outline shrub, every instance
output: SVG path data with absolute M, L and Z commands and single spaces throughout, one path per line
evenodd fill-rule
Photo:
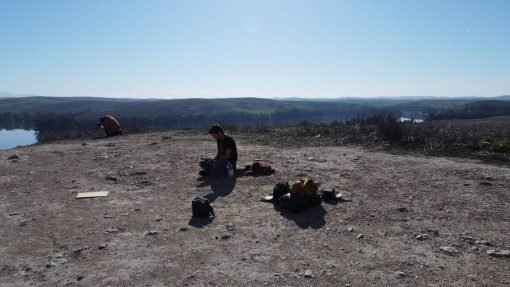
M 501 141 L 495 143 L 494 146 L 493 151 L 499 153 L 510 153 L 510 141 L 505 140 L 501 140 Z
M 376 124 L 377 126 L 377 132 L 380 137 L 384 140 L 395 141 L 400 141 L 403 136 L 403 131 L 401 125 L 396 117 L 390 114 L 381 116 Z

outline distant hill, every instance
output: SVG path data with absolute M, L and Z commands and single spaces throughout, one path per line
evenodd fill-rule
M 32 94 L 19 94 L 3 92 L 0 92 L 0 99 L 3 98 L 10 98 L 27 97 L 31 97 L 36 96 L 38 95 Z
M 485 101 L 480 101 L 468 103 L 462 106 L 448 109 L 432 114 L 431 117 L 433 119 L 447 119 L 451 118 L 468 119 L 483 118 L 487 117 L 504 116 L 510 116 L 510 101 L 494 100 L 487 100 Z
M 93 112 L 101 112 L 113 110 L 123 105 L 133 101 L 134 100 L 110 99 L 102 98 L 58 97 L 43 97 L 37 96 L 35 97 L 21 97 L 0 99 L 0 112 L 8 112 L 21 114 L 26 113 L 32 114 L 35 113 L 74 113 L 81 114 Z
M 288 100 L 280 99 L 247 98 L 203 99 L 129 99 L 82 97 L 51 97 L 28 96 L 24 97 L 11 97 L 0 99 L 0 127 L 9 128 L 18 126 L 55 129 L 61 121 L 72 123 L 65 126 L 70 129 L 81 130 L 95 128 L 95 123 L 101 115 L 110 114 L 118 118 L 124 127 L 134 130 L 182 128 L 202 128 L 215 122 L 238 127 L 249 126 L 274 126 L 291 125 L 305 121 L 315 123 L 328 123 L 334 121 L 344 121 L 356 118 L 366 118 L 376 114 L 387 113 L 417 119 L 427 119 L 431 114 L 434 119 L 442 119 L 450 117 L 465 118 L 509 115 L 510 97 L 480 98 L 355 98 L 323 99 L 318 100 L 293 98 Z
M 290 101 L 254 98 L 202 99 L 176 99 L 170 100 L 148 99 L 120 99 L 102 98 L 27 97 L 0 99 L 0 126 L 13 127 L 22 122 L 24 126 L 30 126 L 31 121 L 39 131 L 43 127 L 50 129 L 55 129 L 59 122 L 65 121 L 76 124 L 66 126 L 82 130 L 88 127 L 95 127 L 94 121 L 104 114 L 111 114 L 121 121 L 122 125 L 131 129 L 202 128 L 216 122 L 237 127 L 248 126 L 278 126 L 295 124 L 303 121 L 328 123 L 334 121 L 343 121 L 359 117 L 363 118 L 379 113 L 391 112 L 398 115 L 398 110 L 386 107 L 376 107 L 368 105 L 338 102 Z
M 94 98 L 83 97 L 79 98 L 63 97 L 27 97 L 23 98 L 16 98 L 0 99 L 0 113 L 7 112 L 20 114 L 27 113 L 31 114 L 38 113 L 70 113 L 80 116 L 96 116 L 109 113 L 119 116 L 132 116 L 136 115 L 151 116 L 176 115 L 226 114 L 230 113 L 269 114 L 286 111 L 302 112 L 309 111 L 347 110 L 357 108 L 359 104 L 353 104 L 309 101 L 290 101 L 255 98 L 202 99 L 175 99 L 171 100 L 147 99 L 128 99 Z

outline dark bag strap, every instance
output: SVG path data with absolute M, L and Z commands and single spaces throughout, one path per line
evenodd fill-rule
M 211 213 L 214 218 L 215 216 L 215 215 L 213 207 L 210 205 L 209 204 L 210 212 Z

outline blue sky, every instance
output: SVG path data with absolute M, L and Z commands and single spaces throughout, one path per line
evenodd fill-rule
M 58 1 L 0 0 L 0 91 L 15 93 L 30 93 L 51 96 L 133 97 L 140 98 L 301 97 L 460 96 L 497 96 L 510 93 L 510 1 L 426 0 L 274 1 L 198 1 L 64 0 Z

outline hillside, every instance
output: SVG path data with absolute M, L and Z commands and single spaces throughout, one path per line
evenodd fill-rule
M 15 98 L 0 99 L 0 113 L 8 112 L 21 114 L 26 113 L 76 113 L 80 114 L 93 112 L 96 113 L 102 113 L 116 109 L 137 101 L 138 100 L 122 99 L 92 98 L 68 97 L 19 97 Z
M 86 117 L 96 117 L 103 114 L 108 113 L 123 117 L 142 115 L 147 116 L 178 115 L 200 115 L 213 113 L 224 114 L 246 113 L 251 114 L 271 114 L 275 112 L 337 110 L 341 111 L 380 108 L 387 108 L 398 111 L 426 112 L 432 110 L 441 110 L 460 107 L 470 103 L 481 101 L 481 98 L 380 98 L 357 98 L 321 99 L 296 99 L 278 100 L 258 98 L 197 99 L 174 99 L 170 100 L 152 99 L 124 99 L 81 97 L 42 97 L 26 96 L 0 99 L 0 113 L 10 112 L 19 114 L 28 113 L 71 113 Z M 498 97 L 489 100 L 507 101 L 505 97 Z
M 233 133 L 239 148 L 239 168 L 260 158 L 277 169 L 274 175 L 257 177 L 238 175 L 236 180 L 199 178 L 197 163 L 201 157 L 214 154 L 217 146 L 209 136 L 190 131 L 174 132 L 130 135 L 106 139 L 67 141 L 36 145 L 0 152 L 0 214 L 2 225 L 0 232 L 1 286 L 327 286 L 508 286 L 510 279 L 508 269 L 509 258 L 494 257 L 489 250 L 509 250 L 510 169 L 470 160 L 396 155 L 355 147 L 314 147 L 284 148 L 248 144 L 254 139 Z M 323 187 L 335 187 L 349 201 L 327 204 L 296 214 L 286 212 L 271 204 L 259 201 L 260 197 L 271 192 L 275 183 L 295 180 L 301 178 L 313 178 L 320 181 Z M 211 199 L 217 215 L 213 220 L 191 219 L 191 201 L 197 194 Z M 77 192 L 108 190 L 108 197 L 76 200 Z M 22 159 L 11 161 L 6 158 L 16 153 Z
M 478 118 L 482 118 L 498 116 L 510 116 L 510 101 L 496 100 L 487 100 L 485 101 L 478 101 L 464 104 L 464 105 L 449 109 L 443 110 L 432 115 L 433 118 L 438 119 L 458 118 L 463 119 Z
M 19 125 L 21 121 L 32 122 L 36 129 L 41 126 L 49 127 L 53 126 L 53 121 L 69 123 L 65 130 L 59 128 L 56 132 L 78 131 L 82 133 L 90 133 L 99 117 L 105 114 L 110 114 L 116 117 L 127 130 L 167 129 L 184 128 L 203 128 L 213 122 L 219 122 L 226 125 L 237 126 L 273 125 L 277 126 L 295 124 L 302 121 L 323 122 L 340 121 L 380 113 L 390 109 L 357 104 L 350 104 L 338 102 L 298 101 L 289 101 L 253 98 L 205 99 L 145 100 L 93 98 L 65 98 L 30 97 L 26 98 L 0 99 L 0 127 L 4 126 L 8 128 Z M 390 111 L 398 113 L 397 109 Z
M 336 104 L 308 101 L 287 101 L 253 98 L 211 99 L 183 99 L 165 100 L 147 99 L 143 100 L 123 99 L 93 98 L 26 97 L 24 98 L 13 98 L 0 100 L 0 112 L 25 113 L 34 113 L 38 112 L 45 113 L 51 112 L 58 113 L 77 113 L 81 115 L 100 115 L 106 113 L 114 114 L 119 116 L 142 115 L 150 116 L 167 115 L 191 115 L 209 113 L 272 113 L 276 111 L 294 109 L 319 109 L 334 106 L 346 106 L 346 104 Z

